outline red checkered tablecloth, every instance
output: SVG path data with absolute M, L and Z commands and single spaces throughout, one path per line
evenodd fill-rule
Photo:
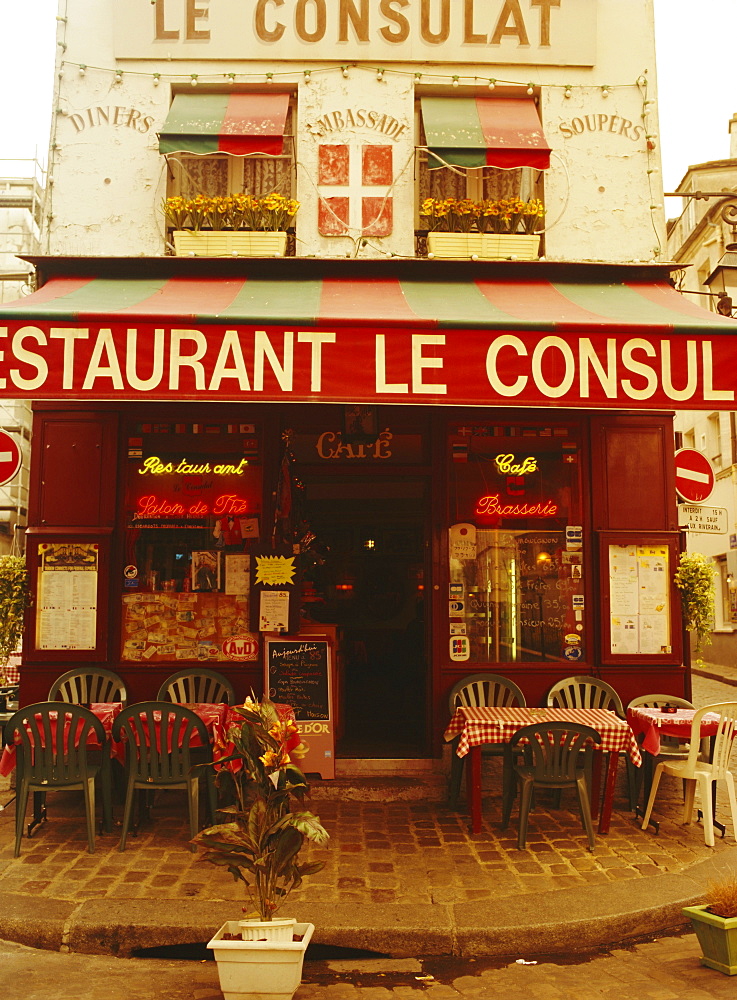
M 587 709 L 474 707 L 462 706 L 457 708 L 444 734 L 445 741 L 449 741 L 460 735 L 457 753 L 459 757 L 465 756 L 471 747 L 484 744 L 509 742 L 516 732 L 525 726 L 547 722 L 568 722 L 589 726 L 597 730 L 602 738 L 600 749 L 612 752 L 626 751 L 633 764 L 640 767 L 641 759 L 638 745 L 630 726 L 611 711 L 600 709 Z

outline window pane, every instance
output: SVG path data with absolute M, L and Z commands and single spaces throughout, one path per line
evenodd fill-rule
M 583 660 L 583 550 L 579 499 L 578 430 L 570 427 L 517 426 L 505 427 L 486 424 L 452 427 L 448 445 L 451 455 L 449 548 L 451 637 L 466 635 L 470 663 Z

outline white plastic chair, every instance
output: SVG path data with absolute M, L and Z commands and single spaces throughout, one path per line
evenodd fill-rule
M 714 846 L 713 814 L 711 788 L 714 782 L 722 780 L 726 783 L 730 805 L 733 831 L 737 836 L 737 800 L 733 776 L 728 767 L 733 746 L 733 740 L 737 733 L 737 703 L 721 703 L 707 706 L 697 711 L 693 717 L 690 739 L 690 749 L 687 759 L 680 761 L 663 760 L 657 765 L 642 825 L 644 831 L 647 827 L 661 776 L 665 773 L 683 779 L 686 785 L 683 822 L 688 825 L 692 819 L 696 787 L 698 782 L 700 789 L 705 845 Z M 711 738 L 712 746 L 711 759 L 706 761 L 699 759 L 701 747 L 701 722 L 706 713 L 714 713 L 720 716 L 716 735 Z

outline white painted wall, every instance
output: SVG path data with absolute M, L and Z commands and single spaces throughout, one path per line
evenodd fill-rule
M 355 239 L 317 235 L 316 136 L 306 125 L 326 112 L 357 102 L 374 105 L 403 122 L 414 117 L 415 73 L 423 73 L 419 86 L 438 88 L 449 96 L 487 91 L 488 79 L 518 83 L 517 94 L 531 81 L 539 94 L 544 130 L 554 153 L 545 181 L 548 214 L 545 253 L 550 259 L 653 260 L 664 245 L 658 148 L 652 0 L 585 0 L 561 0 L 561 11 L 573 23 L 576 10 L 581 11 L 580 59 L 571 59 L 571 32 L 556 46 L 555 8 L 551 8 L 551 45 L 542 50 L 533 31 L 530 46 L 466 47 L 472 59 L 514 49 L 513 62 L 448 62 L 440 45 L 436 62 L 414 62 L 410 45 L 395 44 L 386 63 L 386 44 L 359 44 L 360 65 L 342 77 L 339 50 L 323 45 L 319 60 L 302 45 L 290 59 L 248 61 L 248 38 L 237 46 L 198 40 L 184 41 L 186 5 L 180 0 L 127 0 L 66 0 L 66 22 L 60 22 L 57 108 L 49 160 L 52 187 L 48 251 L 65 254 L 163 254 L 163 220 L 158 208 L 166 188 L 166 163 L 157 150 L 157 131 L 165 119 L 173 87 L 186 88 L 195 73 L 200 86 L 224 86 L 227 72 L 263 85 L 269 72 L 275 83 L 298 89 L 297 147 L 299 253 L 342 256 L 353 254 L 414 254 L 414 129 L 393 142 L 395 148 L 394 229 L 390 236 L 359 247 Z M 199 0 L 196 8 L 210 11 L 195 26 L 222 24 L 223 11 L 243 9 L 239 0 Z M 179 31 L 179 40 L 152 42 L 157 9 L 164 15 L 166 29 Z M 116 15 L 144 54 L 132 57 L 130 37 L 124 46 L 116 32 Z M 523 0 L 520 6 L 530 26 L 538 26 L 540 9 Z M 358 145 L 376 137 L 357 128 L 344 137 Z M 500 0 L 487 0 L 490 25 L 503 7 Z M 378 58 L 386 69 L 383 82 L 376 81 Z M 454 19 L 463 6 L 459 0 L 451 0 Z M 330 12 L 340 0 L 326 0 Z M 114 78 L 115 69 L 124 71 L 119 83 Z M 303 71 L 314 69 L 308 85 Z M 237 47 L 244 58 L 232 57 Z

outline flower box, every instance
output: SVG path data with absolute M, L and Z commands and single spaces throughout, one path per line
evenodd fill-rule
M 427 238 L 428 253 L 439 259 L 470 259 L 474 257 L 481 259 L 507 259 L 530 260 L 537 259 L 539 253 L 540 235 L 512 234 L 430 232 Z
M 173 237 L 176 254 L 180 256 L 197 256 L 218 257 L 233 256 L 256 257 L 282 257 L 286 254 L 287 232 L 257 231 L 242 231 L 174 230 Z

